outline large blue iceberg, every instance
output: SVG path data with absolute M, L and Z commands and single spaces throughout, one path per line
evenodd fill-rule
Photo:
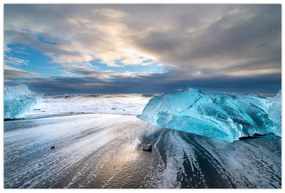
M 30 90 L 27 86 L 23 85 L 20 85 L 16 86 L 10 86 L 4 87 L 4 119 L 11 119 L 22 118 L 27 111 L 28 111 L 36 104 L 37 100 L 37 95 Z
M 281 133 L 281 122 L 276 122 L 276 120 L 282 121 L 280 119 L 281 106 L 278 102 L 272 104 L 272 100 L 268 98 L 255 95 L 241 95 L 220 93 L 208 92 L 187 88 L 189 89 L 179 90 L 175 92 L 152 98 L 146 106 L 139 118 L 148 122 L 168 128 L 187 132 L 220 140 L 230 142 L 237 140 L 241 137 L 250 136 L 257 134 L 275 133 L 279 129 Z M 268 116 L 268 112 L 270 107 L 276 110 Z M 277 95 L 276 101 L 282 100 Z M 275 116 L 279 116 L 280 117 L 275 120 Z

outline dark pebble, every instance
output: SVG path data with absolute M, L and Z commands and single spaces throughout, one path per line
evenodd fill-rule
M 142 150 L 145 151 L 151 152 L 152 150 L 152 145 L 150 144 L 143 144 L 142 146 Z

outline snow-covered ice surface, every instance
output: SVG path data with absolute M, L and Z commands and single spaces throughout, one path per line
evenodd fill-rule
M 252 136 L 256 134 L 280 133 L 281 129 L 281 93 L 272 101 L 275 101 L 272 106 L 271 103 L 271 99 L 255 95 L 240 95 L 224 93 L 209 92 L 187 88 L 188 89 L 181 90 L 152 98 L 144 109 L 142 115 L 139 116 L 141 119 L 160 126 L 173 129 L 187 132 L 220 140 L 225 141 L 232 142 L 242 137 Z M 268 115 L 270 104 L 272 109 L 271 117 Z
M 255 139 L 241 140 L 231 143 L 223 142 L 183 132 L 156 127 L 133 116 L 126 115 L 94 114 L 85 115 L 78 115 L 18 120 L 4 122 L 4 188 L 207 188 L 281 188 L 281 138 L 274 135 L 268 135 Z M 151 143 L 154 149 L 151 153 L 140 151 L 140 144 Z M 50 148 L 55 145 L 55 149 Z

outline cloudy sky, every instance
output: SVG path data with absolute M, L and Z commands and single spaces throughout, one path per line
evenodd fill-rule
M 276 93 L 281 87 L 281 5 L 190 5 L 77 5 L 8 5 L 4 6 L 4 73 L 5 85 L 27 84 L 34 91 L 45 93 L 155 93 L 168 92 L 179 88 L 190 87 L 209 90 L 250 93 Z

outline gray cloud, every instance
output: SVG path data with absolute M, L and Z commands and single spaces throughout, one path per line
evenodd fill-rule
M 39 77 L 40 75 L 36 73 L 23 70 L 20 69 L 7 66 L 4 66 L 4 73 L 5 81 L 9 82 L 12 81 L 12 82 L 14 81 L 18 81 L 22 79 L 22 78 Z
M 267 68 L 274 67 L 280 68 L 281 60 L 281 10 L 279 5 L 265 6 L 246 5 L 237 7 L 233 5 L 231 10 L 241 10 L 232 14 L 230 10 L 225 15 L 221 15 L 215 20 L 200 29 L 194 26 L 191 33 L 184 33 L 183 29 L 173 29 L 166 31 L 154 31 L 139 40 L 139 44 L 148 50 L 158 55 L 161 60 L 175 66 L 183 66 L 187 69 L 193 67 L 195 70 L 202 66 L 211 67 L 212 64 L 215 69 L 224 68 L 224 66 L 233 66 L 245 61 L 251 62 L 252 59 L 259 60 L 266 60 L 269 58 L 278 58 L 279 60 L 274 63 L 261 65 L 261 68 Z
M 87 85 L 97 84 L 98 91 L 111 91 L 124 84 L 142 84 L 142 88 L 165 90 L 183 85 L 219 88 L 221 84 L 229 90 L 234 88 L 248 90 L 250 86 L 243 84 L 244 79 L 253 83 L 252 90 L 275 90 L 280 87 L 281 63 L 281 5 L 241 5 L 235 4 L 225 5 L 221 4 L 217 5 L 108 5 L 99 5 L 5 5 L 5 48 L 14 43 L 22 43 L 35 47 L 51 58 L 51 60 L 63 68 L 66 76 L 76 74 L 85 77 L 76 79 L 80 84 Z M 97 72 L 90 63 L 93 60 L 100 60 L 107 65 L 116 66 L 120 60 L 120 65 L 144 64 L 148 59 L 161 63 L 168 73 L 164 74 L 148 74 L 147 78 L 142 74 L 116 74 L 108 72 Z M 53 78 L 46 81 L 56 89 L 60 80 L 67 89 L 74 89 L 67 81 L 74 81 L 74 78 Z M 47 42 L 39 40 L 38 36 L 43 36 Z M 133 92 L 131 87 L 125 86 L 123 87 Z M 79 90 L 86 88 L 91 89 L 87 86 L 81 86 Z M 5 79 L 10 77 L 5 71 Z M 165 80 L 165 83 L 156 82 Z M 98 77 L 94 81 L 93 76 Z M 205 85 L 209 81 L 210 86 Z
M 104 80 L 98 76 L 83 77 L 61 77 L 41 78 L 41 77 L 30 79 L 21 77 L 21 79 L 16 78 L 11 81 L 6 81 L 5 84 L 9 85 L 26 84 L 33 90 L 44 93 L 91 93 L 159 93 L 170 92 L 179 88 L 184 88 L 189 87 L 206 90 L 225 91 L 247 93 L 275 93 L 281 89 L 281 74 L 259 75 L 244 76 L 242 80 L 238 77 L 227 76 L 219 77 L 206 77 L 191 79 L 177 79 L 176 77 L 181 74 L 184 78 L 183 72 L 172 71 L 164 74 L 140 75 L 133 77 L 117 77 L 111 80 Z

